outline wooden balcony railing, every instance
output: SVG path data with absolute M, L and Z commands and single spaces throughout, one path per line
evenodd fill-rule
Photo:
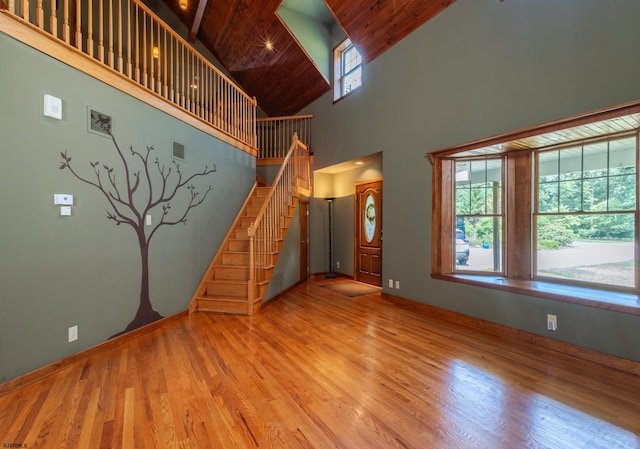
M 245 93 L 159 18 L 155 13 L 138 0 L 0 0 L 0 14 L 6 14 L 44 34 L 61 44 L 72 47 L 107 67 L 121 76 L 134 81 L 146 89 L 251 148 L 256 148 L 256 100 Z
M 309 149 L 311 137 L 311 120 L 314 115 L 302 115 L 298 116 L 293 116 L 266 118 L 261 118 L 257 119 L 257 135 L 258 159 L 281 159 L 285 157 L 290 143 L 291 136 L 295 133 L 298 137 L 299 141 Z
M 294 133 L 292 142 L 284 161 L 258 214 L 255 221 L 248 229 L 250 242 L 249 295 L 249 314 L 253 314 L 253 305 L 257 298 L 257 286 L 269 280 L 275 264 L 274 257 L 279 253 L 287 228 L 286 220 L 290 217 L 291 209 L 294 205 L 294 198 L 303 193 L 308 195 L 310 191 L 310 169 L 308 148 L 298 140 L 297 135 Z

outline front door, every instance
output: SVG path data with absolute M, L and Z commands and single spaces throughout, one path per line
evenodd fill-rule
M 355 225 L 356 229 L 355 236 L 355 280 L 382 287 L 382 180 L 375 180 L 356 184 L 355 203 Z

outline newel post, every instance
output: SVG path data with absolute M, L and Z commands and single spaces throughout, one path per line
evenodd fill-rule
M 253 306 L 256 299 L 255 259 L 254 250 L 254 243 L 256 230 L 254 225 L 256 223 L 252 223 L 248 228 L 249 244 L 249 268 L 248 291 L 248 315 L 253 315 Z

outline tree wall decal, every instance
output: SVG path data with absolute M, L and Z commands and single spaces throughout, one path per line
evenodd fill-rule
M 112 336 L 112 338 L 162 318 L 160 314 L 154 310 L 150 300 L 149 285 L 149 244 L 160 227 L 187 223 L 187 215 L 195 208 L 203 203 L 208 194 L 212 189 L 211 184 L 202 194 L 197 190 L 192 181 L 216 172 L 216 167 L 205 166 L 202 172 L 185 177 L 178 162 L 173 161 L 173 167 L 161 164 L 157 157 L 151 158 L 154 146 L 148 146 L 145 152 L 140 152 L 129 146 L 130 156 L 128 160 L 112 134 L 110 123 L 101 126 L 110 137 L 124 169 L 124 178 L 118 178 L 116 169 L 108 164 L 102 164 L 98 161 L 89 163 L 93 172 L 93 179 L 81 175 L 71 164 L 72 158 L 65 151 L 61 153 L 61 170 L 69 170 L 75 178 L 99 190 L 108 202 L 107 219 L 111 220 L 117 225 L 125 224 L 132 227 L 136 234 L 139 245 L 141 260 L 141 280 L 139 306 L 133 319 L 124 330 Z M 180 212 L 172 211 L 171 203 L 183 188 L 187 190 L 188 202 L 180 207 Z M 149 213 L 161 207 L 161 219 L 154 225 L 145 227 L 145 218 Z

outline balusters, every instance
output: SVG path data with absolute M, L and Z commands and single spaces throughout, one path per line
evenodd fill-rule
M 43 29 L 44 27 L 44 15 L 43 4 L 43 0 L 37 0 L 36 13 L 36 24 L 38 28 Z
M 194 112 L 194 101 L 193 99 L 195 92 L 194 88 L 195 84 L 194 75 L 193 56 L 192 52 L 187 49 L 188 59 L 187 67 L 188 71 L 188 75 L 187 75 L 189 86 L 187 93 L 188 98 L 187 103 L 187 108 L 190 112 Z
M 143 86 L 148 88 L 148 80 L 147 57 L 147 13 L 143 10 L 142 17 L 142 66 Z
M 50 17 L 50 32 L 54 38 L 58 38 L 58 33 L 56 4 L 56 0 L 51 0 L 50 5 L 51 10 Z
M 163 74 L 164 86 L 163 93 L 162 93 L 165 98 L 168 98 L 168 79 L 167 64 L 168 54 L 167 47 L 167 33 L 165 29 L 164 34 L 164 46 L 163 44 L 164 52 L 164 56 L 162 61 L 163 65 L 164 75 Z
M 93 37 L 93 0 L 88 0 L 87 5 L 88 22 L 87 25 L 87 52 L 89 56 L 93 57 L 94 48 Z M 78 14 L 78 19 L 81 17 Z M 78 25 L 81 21 L 78 20 Z M 77 38 L 77 42 L 81 42 L 78 40 Z M 79 3 L 78 0 L 75 1 Z
M 184 45 L 180 44 L 181 52 L 181 62 L 180 67 L 181 71 L 180 78 L 181 76 L 180 101 L 180 106 L 186 109 L 185 96 L 185 89 L 186 85 L 185 76 L 185 65 L 186 67 L 185 58 L 185 50 Z
M 4 0 L 3 5 L 7 13 L 17 15 L 54 39 L 74 46 L 96 60 L 179 106 L 196 117 L 248 144 L 255 145 L 258 138 L 256 131 L 256 101 L 243 93 L 178 35 L 164 25 L 156 15 L 138 0 L 31 0 Z M 261 132 L 261 143 L 268 146 L 271 133 Z M 86 9 L 84 18 L 81 9 L 84 1 Z M 30 11 L 34 14 L 30 21 Z
M 174 88 L 174 83 L 176 76 L 174 69 L 174 62 L 176 55 L 174 52 L 174 39 L 171 39 L 170 42 L 170 72 L 171 74 L 169 82 L 170 82 L 169 90 L 170 94 L 169 101 L 176 103 Z
M 99 0 L 99 19 L 98 28 L 99 32 L 98 47 L 98 58 L 100 62 L 104 62 L 104 23 L 103 17 L 104 13 L 103 8 L 103 0 Z
M 209 68 L 206 71 L 206 88 L 207 88 L 205 96 L 206 106 L 206 115 L 205 115 L 207 122 L 212 123 L 211 107 L 212 95 L 213 94 L 212 89 L 212 72 Z
M 80 0 L 75 0 L 76 6 L 76 48 L 82 52 L 82 12 L 80 8 Z M 91 4 L 91 1 L 88 3 Z M 91 23 L 91 21 L 88 22 Z
M 131 39 L 131 4 L 130 0 L 127 0 L 127 56 L 126 73 L 127 77 L 132 78 L 133 76 L 132 68 L 131 49 L 132 44 Z
M 63 39 L 65 43 L 70 44 L 71 35 L 70 20 L 70 9 L 68 0 L 63 0 L 63 20 L 62 33 Z M 76 41 L 75 41 L 77 48 L 81 49 L 82 44 L 81 27 L 81 23 L 80 10 L 81 6 L 79 0 L 76 0 L 76 27 L 75 31 L 76 35 Z
M 140 56 L 139 35 L 140 33 L 139 28 L 139 9 L 137 5 L 135 7 L 135 81 L 140 83 L 140 66 L 139 62 Z
M 114 68 L 114 61 L 113 40 L 113 29 L 114 31 L 113 22 L 113 0 L 108 0 L 108 63 L 109 67 Z
M 150 84 L 150 89 L 155 92 L 155 79 L 154 72 L 155 66 L 154 43 L 154 31 L 153 20 L 154 19 L 150 18 L 149 42 L 149 47 L 151 55 L 150 60 L 150 78 L 149 76 Z M 146 21 L 145 23 L 145 29 L 146 27 Z M 146 50 L 146 43 L 145 47 Z M 146 42 L 146 38 L 145 41 Z
M 117 62 L 118 62 L 117 66 L 117 70 L 122 74 L 124 70 L 123 65 L 123 46 L 122 48 L 123 40 L 123 25 L 122 8 L 122 4 L 123 0 L 118 0 L 118 41 Z

